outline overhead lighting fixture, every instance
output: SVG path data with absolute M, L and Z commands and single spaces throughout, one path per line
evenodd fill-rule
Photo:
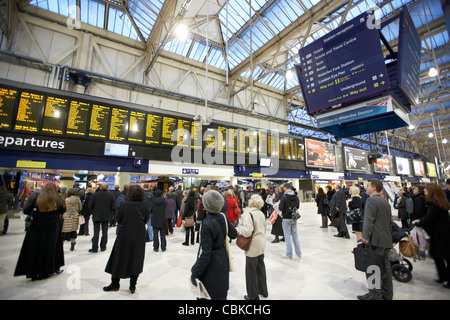
M 432 132 L 431 131 L 428 135 L 429 138 L 433 138 L 433 136 L 434 136 Z
M 189 35 L 189 31 L 188 27 L 184 24 L 180 22 L 176 28 L 175 32 L 177 39 L 181 40 L 185 40 L 187 39 Z
M 412 130 L 416 127 L 412 124 L 409 125 L 409 130 Z
M 445 137 L 442 141 L 442 143 L 447 144 L 448 142 L 448 141 Z
M 433 67 L 431 68 L 430 69 L 428 75 L 430 77 L 434 77 L 438 76 L 439 72 L 438 72 L 437 68 Z
M 286 78 L 287 80 L 291 80 L 294 76 L 293 72 L 292 70 L 288 70 L 286 73 Z

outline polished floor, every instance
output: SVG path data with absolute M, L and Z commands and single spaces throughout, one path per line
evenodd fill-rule
M 147 244 L 144 271 L 139 277 L 135 294 L 131 295 L 128 289 L 129 280 L 121 280 L 121 289 L 116 292 L 103 292 L 102 287 L 110 283 L 110 275 L 103 272 L 115 239 L 115 228 L 109 228 L 109 239 L 107 251 L 94 254 L 89 252 L 91 236 L 78 236 L 75 252 L 71 252 L 69 242 L 64 244 L 65 260 L 64 273 L 39 281 L 32 281 L 24 277 L 14 277 L 13 275 L 24 236 L 24 222 L 19 219 L 11 219 L 8 233 L 0 238 L 0 299 L 5 300 L 31 299 L 62 300 L 117 300 L 121 299 L 158 300 L 194 300 L 195 296 L 189 281 L 191 266 L 195 263 L 198 245 L 186 247 L 181 245 L 184 240 L 184 235 L 178 227 L 168 238 L 167 252 L 154 252 L 151 244 Z M 356 296 L 368 292 L 364 274 L 355 270 L 352 250 L 356 243 L 356 237 L 352 234 L 350 239 L 335 238 L 336 228 L 320 229 L 321 220 L 316 213 L 315 203 L 302 203 L 301 207 L 302 217 L 299 222 L 298 228 L 302 257 L 289 260 L 281 258 L 285 253 L 285 246 L 283 242 L 272 244 L 271 226 L 269 222 L 266 229 L 267 244 L 265 258 L 269 295 L 268 300 L 355 300 Z M 450 300 L 450 291 L 434 281 L 437 277 L 433 259 L 413 261 L 412 281 L 406 283 L 400 283 L 394 279 L 394 300 Z M 230 288 L 228 294 L 228 300 L 242 300 L 245 294 L 245 254 L 232 242 L 231 248 L 235 271 L 230 273 Z

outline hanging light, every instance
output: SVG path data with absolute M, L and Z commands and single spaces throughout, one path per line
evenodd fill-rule
M 447 144 L 448 141 L 445 137 L 442 141 L 442 143 Z
M 180 40 L 185 40 L 187 39 L 189 34 L 189 30 L 187 26 L 185 24 L 181 23 L 179 23 L 175 30 L 176 37 Z
M 286 73 L 286 79 L 289 80 L 293 78 L 294 76 L 294 74 L 292 70 L 288 70 Z
M 434 136 L 432 132 L 431 131 L 428 135 L 429 138 L 433 138 L 433 136 Z
M 438 76 L 439 73 L 437 68 L 433 67 L 429 69 L 429 71 L 428 76 L 430 77 L 434 77 Z
M 409 125 L 409 130 L 412 130 L 416 127 L 412 124 Z

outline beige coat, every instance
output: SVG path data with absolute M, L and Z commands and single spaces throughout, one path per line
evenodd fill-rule
M 254 232 L 251 244 L 249 248 L 245 253 L 249 258 L 257 257 L 263 254 L 265 250 L 266 244 L 266 239 L 265 235 L 266 231 L 266 223 L 264 214 L 259 210 L 255 208 L 245 208 L 242 217 L 242 224 L 238 226 L 238 232 L 245 237 L 249 237 L 254 230 Z M 253 217 L 253 222 L 251 217 L 249 211 Z
M 82 209 L 82 205 L 79 197 L 75 195 L 72 196 L 65 199 L 66 207 L 66 211 L 63 215 L 63 225 L 62 232 L 70 232 L 77 231 L 79 223 L 79 213 Z

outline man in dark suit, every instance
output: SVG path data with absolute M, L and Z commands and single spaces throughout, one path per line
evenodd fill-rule
M 336 185 L 336 191 L 332 197 L 330 203 L 330 213 L 333 219 L 339 217 L 338 234 L 333 236 L 343 238 L 350 239 L 346 222 L 346 215 L 347 209 L 346 200 L 346 196 L 340 185 Z
M 94 235 L 92 239 L 92 248 L 88 251 L 94 253 L 98 252 L 98 242 L 99 238 L 100 226 L 102 230 L 102 235 L 101 239 L 100 244 L 101 251 L 105 251 L 108 238 L 108 225 L 113 215 L 115 201 L 113 193 L 108 192 L 108 183 L 102 183 L 97 193 L 93 194 L 88 204 L 89 208 L 92 212 L 92 218 L 94 225 Z
M 381 197 L 380 193 L 383 189 L 383 185 L 381 181 L 377 180 L 369 180 L 366 189 L 367 194 L 371 197 L 367 199 L 364 211 L 363 236 L 362 243 L 369 244 L 371 249 L 383 255 L 384 266 L 380 266 L 379 279 L 375 279 L 375 285 L 370 281 L 376 273 L 373 274 L 365 273 L 368 281 L 369 293 L 357 297 L 360 300 L 392 300 L 393 296 L 393 289 L 391 269 L 389 259 L 389 252 L 392 247 L 392 238 L 391 234 L 392 226 L 392 217 L 391 208 L 388 202 Z

